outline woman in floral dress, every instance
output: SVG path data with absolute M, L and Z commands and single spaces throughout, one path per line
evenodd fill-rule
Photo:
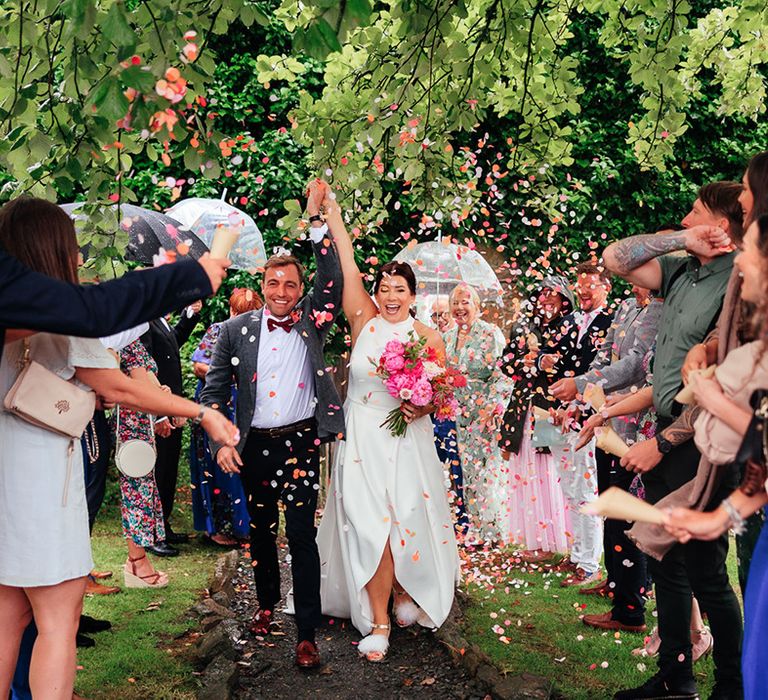
M 168 576 L 165 572 L 156 571 L 146 555 L 145 549 L 166 538 L 161 503 L 153 471 L 145 477 L 133 478 L 120 474 L 121 510 L 123 532 L 128 544 L 128 560 L 124 566 L 125 587 L 149 587 L 158 588 L 168 586 Z M 119 351 L 120 370 L 131 378 L 156 383 L 157 366 L 140 341 L 136 340 Z M 117 406 L 114 413 L 119 432 L 117 436 L 118 444 L 131 439 L 143 440 L 155 445 L 154 428 L 150 415 Z
M 497 369 L 506 343 L 501 329 L 480 319 L 480 300 L 475 289 L 462 282 L 454 288 L 450 296 L 451 313 L 457 325 L 444 334 L 447 362 L 461 371 L 467 378 L 467 386 L 455 392 L 461 408 L 456 418 L 458 443 L 464 479 L 464 501 L 470 522 L 469 539 L 492 541 L 504 539 L 508 485 L 507 468 L 497 442 L 498 425 L 509 400 L 512 382 Z

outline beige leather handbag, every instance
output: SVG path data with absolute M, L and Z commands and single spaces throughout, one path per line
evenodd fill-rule
M 79 439 L 93 415 L 95 408 L 96 394 L 92 391 L 86 391 L 78 387 L 74 383 L 63 379 L 30 358 L 29 342 L 24 340 L 23 369 L 3 400 L 5 409 L 29 423 L 72 439 Z

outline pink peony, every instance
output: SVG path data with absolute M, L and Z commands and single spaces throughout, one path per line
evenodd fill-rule
M 409 375 L 403 374 L 396 374 L 389 377 L 385 380 L 385 384 L 390 395 L 396 398 L 401 398 L 401 390 L 407 390 L 412 391 L 414 386 L 414 381 Z
M 385 354 L 382 357 L 384 367 L 388 373 L 398 372 L 404 368 L 405 361 L 402 355 L 392 354 Z
M 425 406 L 429 404 L 433 395 L 433 391 L 430 383 L 426 376 L 423 376 L 417 381 L 413 387 L 411 401 L 415 406 Z

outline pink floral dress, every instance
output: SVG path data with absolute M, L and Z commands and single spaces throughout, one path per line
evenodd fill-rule
M 120 474 L 121 506 L 122 525 L 124 536 L 133 540 L 135 544 L 144 547 L 153 546 L 155 542 L 164 540 L 166 536 L 160 498 L 153 471 L 148 477 L 132 478 Z M 118 440 L 140 439 L 148 441 L 154 445 L 154 432 L 152 422 L 148 414 L 120 408 L 119 432 Z M 120 369 L 128 376 L 134 368 L 144 368 L 152 372 L 157 372 L 157 366 L 139 339 L 120 350 Z

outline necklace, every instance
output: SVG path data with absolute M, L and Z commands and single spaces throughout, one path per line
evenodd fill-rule
M 95 424 L 93 419 L 91 419 L 89 425 L 84 433 L 86 448 L 90 464 L 94 463 L 100 457 L 100 447 L 96 432 Z

